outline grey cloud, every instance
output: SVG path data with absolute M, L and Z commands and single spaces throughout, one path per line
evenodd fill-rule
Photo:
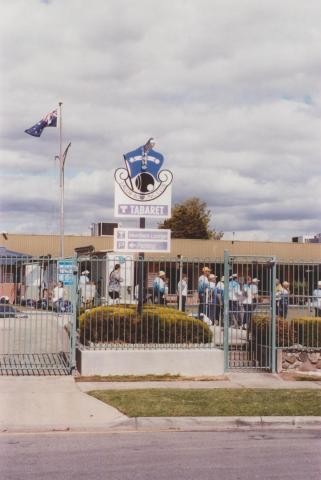
M 151 135 L 158 140 L 157 148 L 166 155 L 166 167 L 174 170 L 173 204 L 194 194 L 205 200 L 213 211 L 215 226 L 229 233 L 238 229 L 240 237 L 289 239 L 292 234 L 318 229 L 321 205 L 316 198 L 321 178 L 319 155 L 321 149 L 319 120 L 321 95 L 319 78 L 320 52 L 320 2 L 312 1 L 304 5 L 297 0 L 246 1 L 236 8 L 234 1 L 192 0 L 162 1 L 96 0 L 90 5 L 84 0 L 55 1 L 40 5 L 38 1 L 13 0 L 3 6 L 0 32 L 2 73 L 0 87 L 3 106 L 1 115 L 0 164 L 3 173 L 0 197 L 3 223 L 12 231 L 54 229 L 58 211 L 57 168 L 54 164 L 54 155 L 58 153 L 58 130 L 46 129 L 40 139 L 29 138 L 23 131 L 37 121 L 61 99 L 64 103 L 64 142 L 72 142 L 66 165 L 66 232 L 83 232 L 94 219 L 111 218 L 113 213 L 113 169 L 122 164 L 122 154 L 141 144 Z M 25 204 L 25 219 L 23 224 L 17 210 Z M 42 210 L 35 208 L 43 198 Z M 59 34 L 54 26 L 59 21 Z

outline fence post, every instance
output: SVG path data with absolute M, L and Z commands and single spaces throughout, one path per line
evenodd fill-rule
M 182 282 L 183 264 L 183 259 L 182 255 L 178 255 L 179 261 L 179 281 L 178 283 L 180 287 L 178 290 L 179 302 L 178 308 L 179 306 L 179 311 L 182 311 Z
M 271 367 L 272 373 L 276 373 L 276 257 L 273 257 L 272 262 L 272 276 L 271 295 L 272 307 L 271 330 L 271 347 L 272 363 Z
M 229 321 L 229 255 L 228 251 L 224 251 L 224 371 L 227 372 L 229 365 L 229 341 L 228 337 Z
M 74 372 L 76 368 L 76 327 L 77 317 L 78 295 L 78 265 L 77 256 L 74 256 L 73 259 L 74 262 L 73 267 L 73 282 L 71 291 L 72 311 L 70 330 L 70 373 Z

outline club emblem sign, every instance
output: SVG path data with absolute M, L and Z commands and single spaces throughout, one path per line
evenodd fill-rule
M 115 217 L 170 217 L 171 213 L 171 186 L 173 178 L 172 172 L 168 170 L 162 169 L 164 161 L 163 155 L 153 149 L 155 143 L 151 137 L 146 144 L 124 155 L 124 159 L 126 168 L 118 168 L 115 172 Z

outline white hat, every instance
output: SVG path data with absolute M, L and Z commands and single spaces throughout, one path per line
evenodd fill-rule
M 165 272 L 161 270 L 160 272 L 159 270 L 158 276 L 160 277 L 165 276 Z
M 252 283 L 256 283 L 260 282 L 260 280 L 256 278 L 253 278 Z
M 282 285 L 285 286 L 289 286 L 290 285 L 289 282 L 285 281 L 284 280 Z
M 210 280 L 212 278 L 216 278 L 218 277 L 214 274 L 210 274 L 209 276 Z
M 90 272 L 88 270 L 84 270 L 82 273 L 82 275 L 88 275 Z
M 239 276 L 235 273 L 233 273 L 230 277 L 230 279 L 233 279 L 238 277 Z
M 321 286 L 321 281 L 320 279 L 317 283 L 318 287 Z

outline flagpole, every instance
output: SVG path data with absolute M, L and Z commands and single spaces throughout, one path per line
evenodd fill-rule
M 60 255 L 63 259 L 64 255 L 64 166 L 62 150 L 62 102 L 59 102 L 59 159 L 60 181 Z

